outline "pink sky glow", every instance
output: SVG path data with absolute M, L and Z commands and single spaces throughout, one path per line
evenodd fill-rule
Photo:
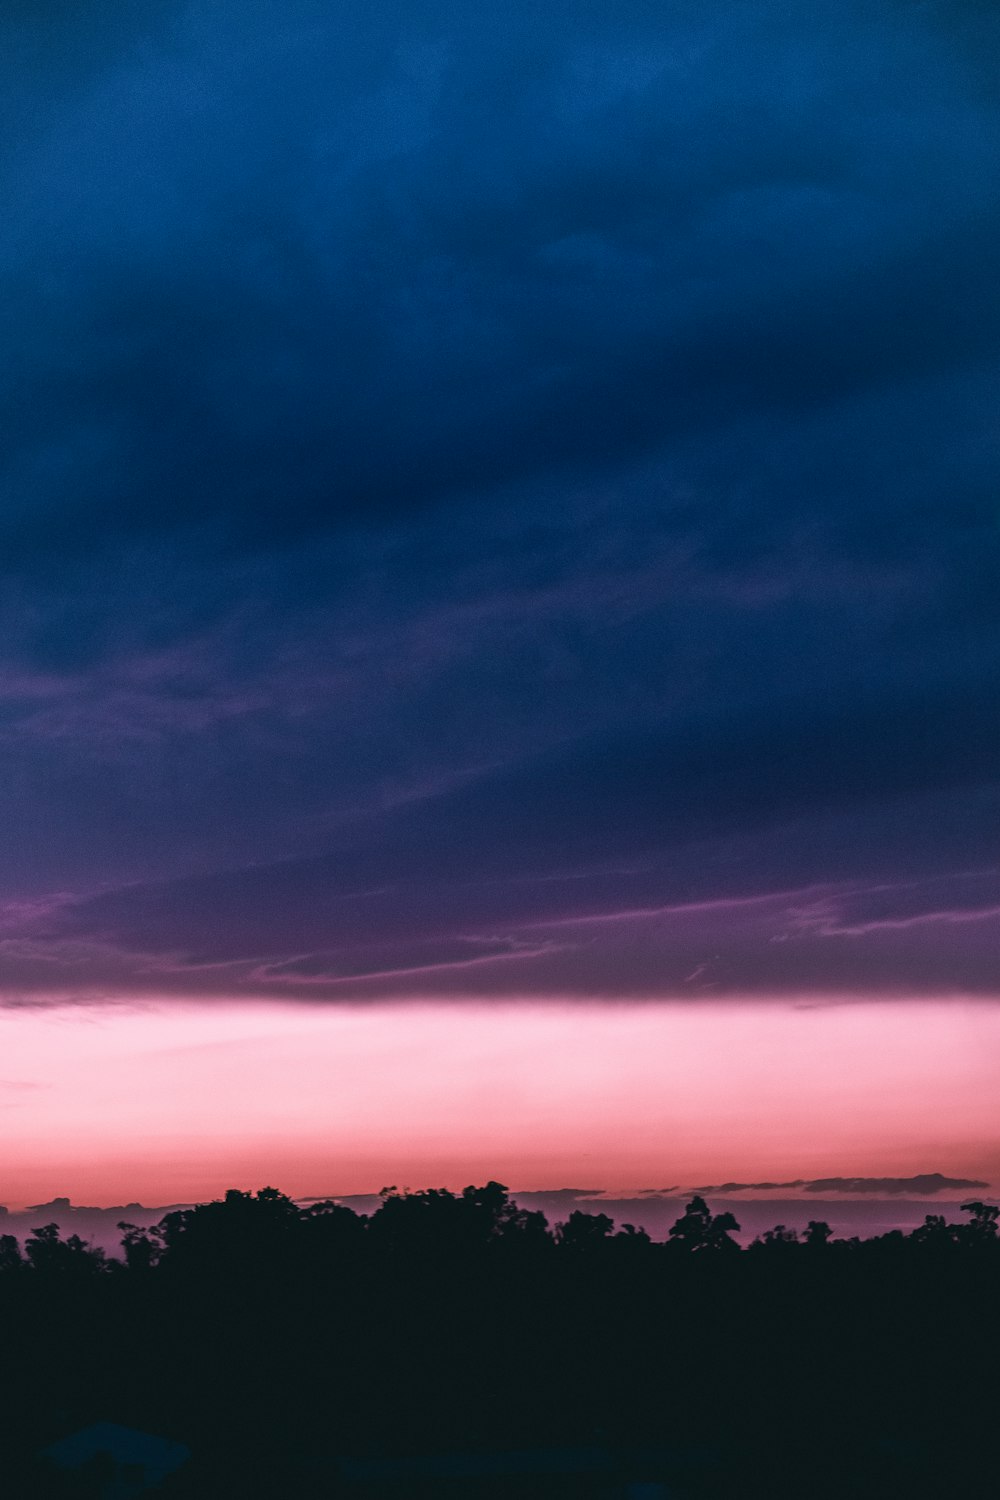
M 996 1102 L 1000 1080 L 1000 1006 L 959 1000 L 801 1005 L 755 1001 L 693 1004 L 420 1004 L 350 1008 L 206 1003 L 0 1009 L 0 1200 L 14 1207 L 66 1194 L 81 1203 L 167 1203 L 216 1196 L 229 1186 L 256 1188 L 270 1182 L 295 1196 L 373 1191 L 386 1184 L 459 1186 L 493 1176 L 519 1189 L 573 1186 L 619 1189 L 841 1175 L 908 1175 L 928 1171 L 1000 1181 Z

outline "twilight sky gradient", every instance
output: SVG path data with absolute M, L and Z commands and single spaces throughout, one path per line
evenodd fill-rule
M 497 8 L 443 0 L 337 7 L 320 0 L 11 1 L 0 16 L 4 447 L 0 459 L 0 1072 L 6 1148 L 0 1198 L 192 1196 L 264 1177 L 301 1192 L 501 1176 L 518 1187 L 940 1172 L 1000 1180 L 1000 1135 L 987 1107 L 1000 1093 L 1000 511 L 997 482 L 1000 218 L 999 10 L 972 0 L 511 1 Z
M 58 1196 L 71 1178 L 76 1200 L 163 1203 L 220 1194 L 235 1181 L 258 1188 L 276 1180 L 297 1197 L 366 1193 L 386 1184 L 463 1183 L 490 1169 L 530 1191 L 560 1184 L 645 1190 L 759 1179 L 761 1162 L 780 1161 L 791 1179 L 830 1176 L 842 1161 L 862 1162 L 870 1175 L 917 1175 L 930 1159 L 946 1175 L 1000 1180 L 1000 1146 L 995 1140 L 996 1079 L 1000 1056 L 1000 1008 L 979 1002 L 946 1006 L 896 1002 L 798 1008 L 753 1000 L 734 1006 L 493 1004 L 488 1008 L 414 1005 L 368 1007 L 168 1003 L 131 1008 L 44 1008 L 0 1015 L 0 1047 L 11 1077 L 0 1081 L 6 1194 L 15 1205 Z

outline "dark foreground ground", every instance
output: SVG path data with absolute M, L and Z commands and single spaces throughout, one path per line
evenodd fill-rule
M 1000 1248 L 993 1211 L 971 1212 L 961 1228 L 931 1221 L 923 1233 L 859 1242 L 833 1242 L 818 1228 L 807 1243 L 778 1235 L 741 1252 L 719 1218 L 695 1208 L 665 1245 L 578 1215 L 556 1235 L 493 1186 L 462 1195 L 424 1194 L 391 1200 L 368 1221 L 340 1209 L 303 1211 L 279 1195 L 231 1198 L 179 1217 L 158 1236 L 133 1235 L 126 1269 L 50 1237 L 21 1263 L 9 1245 L 0 1273 L 3 1495 L 129 1497 L 102 1472 L 62 1475 L 40 1456 L 48 1445 L 93 1422 L 110 1421 L 184 1442 L 193 1456 L 155 1492 L 167 1497 L 345 1496 L 397 1500 L 420 1496 L 768 1497 L 919 1496 L 999 1492 L 991 1477 L 1000 1385 Z

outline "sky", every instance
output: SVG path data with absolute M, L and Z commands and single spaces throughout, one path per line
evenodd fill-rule
M 0 1107 L 12 1138 L 0 1198 L 190 1196 L 275 1176 L 317 1192 L 503 1176 L 516 1186 L 601 1185 L 952 1173 L 1000 1183 L 1000 1140 L 983 1104 L 1000 1089 L 1000 507 L 997 484 L 1000 211 L 999 13 L 979 0 L 514 1 L 492 8 L 445 0 L 334 8 L 317 0 L 9 1 L 0 18 L 0 269 L 4 282 L 0 494 Z

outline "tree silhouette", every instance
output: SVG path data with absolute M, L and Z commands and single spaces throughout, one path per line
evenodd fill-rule
M 103 1271 L 107 1264 L 105 1253 L 100 1248 L 91 1246 L 75 1233 L 63 1241 L 60 1236 L 60 1227 L 55 1223 L 33 1228 L 25 1244 L 25 1254 L 32 1270 L 43 1274 L 90 1275 Z
M 4 1494 L 62 1493 L 63 1478 L 33 1473 L 24 1457 L 104 1416 L 185 1441 L 196 1455 L 176 1494 L 270 1500 L 277 1493 L 354 1493 L 347 1454 L 395 1464 L 409 1454 L 508 1453 L 564 1444 L 574 1455 L 610 1445 L 623 1473 L 715 1500 L 743 1493 L 749 1454 L 768 1500 L 800 1495 L 802 1465 L 788 1465 L 789 1443 L 801 1457 L 823 1456 L 808 1485 L 810 1498 L 905 1494 L 928 1500 L 949 1492 L 949 1464 L 991 1421 L 1000 1397 L 1000 1210 L 978 1200 L 965 1204 L 959 1225 L 931 1213 L 919 1231 L 831 1241 L 829 1224 L 814 1220 L 800 1233 L 778 1223 L 742 1251 L 735 1219 L 693 1196 L 664 1243 L 601 1212 L 574 1211 L 554 1231 L 495 1182 L 458 1190 L 388 1191 L 367 1219 L 332 1201 L 299 1205 L 272 1187 L 169 1214 L 151 1230 L 122 1222 L 124 1263 L 110 1267 L 75 1235 L 63 1241 L 55 1224 L 35 1229 L 22 1256 L 12 1235 L 0 1240 L 0 1309 L 6 1345 L 0 1392 L 6 1432 L 24 1432 L 21 1469 L 4 1468 Z M 655 1471 L 663 1454 L 698 1441 L 723 1451 L 720 1473 Z M 886 1456 L 885 1441 L 928 1448 L 906 1474 Z M 539 1493 L 525 1473 L 523 1487 L 490 1489 L 491 1495 Z
M 824 1221 L 809 1220 L 803 1238 L 803 1243 L 814 1248 L 821 1248 L 826 1246 L 832 1236 L 833 1232 L 829 1224 Z
M 970 1221 L 961 1229 L 962 1238 L 967 1242 L 982 1244 L 993 1244 L 998 1242 L 998 1219 L 1000 1219 L 1000 1207 L 975 1200 L 961 1205 L 961 1211 L 970 1214 Z
M 799 1245 L 799 1239 L 798 1230 L 786 1228 L 783 1224 L 779 1224 L 767 1230 L 753 1241 L 752 1247 L 756 1250 L 785 1251 L 790 1247 Z
M 737 1251 L 740 1247 L 730 1236 L 732 1232 L 738 1232 L 740 1227 L 734 1216 L 729 1211 L 713 1216 L 702 1196 L 695 1196 L 688 1205 L 683 1216 L 669 1228 L 670 1243 L 688 1252 L 725 1251 Z
M 154 1229 L 137 1226 L 125 1221 L 119 1221 L 117 1226 L 123 1233 L 121 1242 L 127 1269 L 133 1272 L 142 1272 L 150 1270 L 159 1260 L 164 1248 Z
M 0 1273 L 19 1270 L 24 1266 L 24 1261 L 17 1236 L 9 1234 L 0 1235 Z
M 591 1251 L 597 1246 L 606 1244 L 611 1238 L 614 1227 L 614 1220 L 604 1213 L 590 1214 L 580 1211 L 572 1211 L 565 1223 L 558 1224 L 556 1228 L 556 1240 L 559 1245 L 573 1252 L 584 1253 Z
M 194 1268 L 212 1274 L 227 1274 L 237 1268 L 252 1271 L 278 1259 L 293 1245 L 295 1234 L 304 1213 L 289 1197 L 271 1187 L 265 1187 L 256 1194 L 229 1189 L 223 1199 L 167 1214 L 150 1233 L 162 1244 L 161 1258 L 164 1265 L 173 1268 Z M 139 1249 L 137 1236 L 133 1241 L 134 1253 Z
M 478 1254 L 488 1249 L 524 1248 L 527 1244 L 538 1245 L 547 1239 L 545 1216 L 521 1209 L 510 1197 L 507 1187 L 492 1180 L 481 1187 L 468 1186 L 458 1195 L 446 1189 L 432 1189 L 415 1192 L 383 1189 L 381 1206 L 369 1222 L 368 1233 L 373 1243 L 388 1252 L 441 1259 L 463 1253 Z
M 940 1214 L 929 1214 L 925 1216 L 924 1223 L 912 1232 L 910 1239 L 913 1243 L 937 1250 L 952 1246 L 960 1242 L 961 1226 L 951 1224 Z

